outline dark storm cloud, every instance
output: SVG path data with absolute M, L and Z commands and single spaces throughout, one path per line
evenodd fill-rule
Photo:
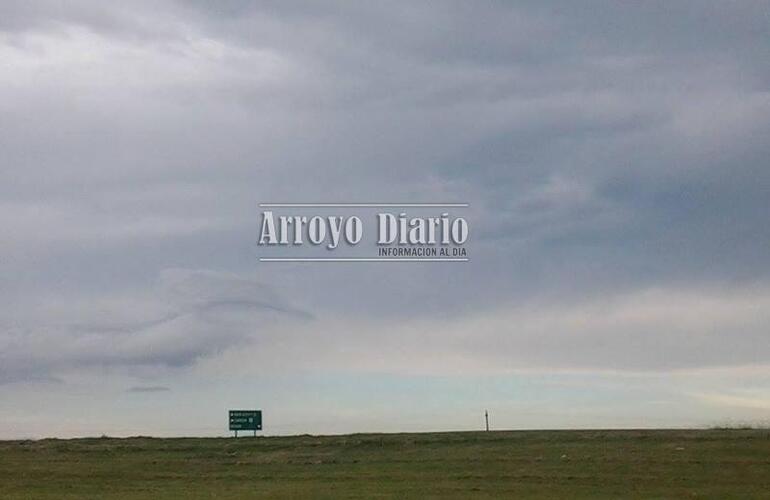
M 0 9 L 0 114 L 0 226 L 5 236 L 0 261 L 6 304 L 0 336 L 6 379 L 96 364 L 188 366 L 199 358 L 245 342 L 263 313 L 302 319 L 303 313 L 275 297 L 289 296 L 321 320 L 349 317 L 359 330 L 420 318 L 430 321 L 484 311 L 503 318 L 520 300 L 571 303 L 670 287 L 700 297 L 703 287 L 766 287 L 770 275 L 768 209 L 770 136 L 770 51 L 767 2 L 473 2 L 441 3 L 133 2 L 119 6 L 82 2 L 5 2 Z M 467 266 L 393 268 L 256 265 L 257 202 L 287 201 L 469 201 L 472 260 Z M 580 366 L 613 366 L 633 358 L 628 343 L 604 329 L 598 339 L 585 332 L 585 350 L 559 351 L 561 323 L 538 344 L 543 365 L 570 366 L 570 353 L 581 353 Z M 151 315 L 124 307 L 117 322 L 96 321 L 86 307 L 79 318 L 34 317 L 32 302 L 63 303 L 78 296 L 137 297 L 156 306 Z M 734 364 L 759 361 L 750 355 L 760 338 L 753 326 L 727 338 L 714 334 L 700 355 L 673 348 L 670 363 L 639 356 L 636 369 L 716 364 L 720 342 L 731 343 Z M 271 285 L 271 293 L 228 279 L 224 286 L 202 274 L 171 297 L 157 295 L 152 283 L 165 268 L 200 268 Z M 333 351 L 349 334 L 340 327 L 323 330 L 324 347 Z M 36 351 L 32 346 L 58 343 L 66 349 Z M 591 341 L 606 346 L 601 355 L 591 356 Z M 688 334 L 685 324 L 674 337 L 680 346 Z M 193 295 L 198 286 L 211 292 L 202 299 Z

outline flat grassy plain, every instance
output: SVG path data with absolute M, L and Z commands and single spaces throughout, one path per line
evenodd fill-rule
M 516 431 L 320 436 L 217 438 L 105 438 L 0 442 L 0 499 L 135 499 L 180 498 L 203 499 L 268 498 L 559 498 L 694 498 L 735 499 L 770 498 L 770 430 L 662 430 L 582 431 Z

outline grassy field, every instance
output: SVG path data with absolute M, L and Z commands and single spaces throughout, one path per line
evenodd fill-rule
M 228 499 L 233 498 L 554 498 L 700 498 L 729 499 L 770 498 L 770 430 L 641 430 L 637 431 L 518 431 L 405 434 L 362 434 L 339 436 L 313 436 L 203 439 L 109 438 L 0 442 L 0 499 L 103 499 L 178 498 Z

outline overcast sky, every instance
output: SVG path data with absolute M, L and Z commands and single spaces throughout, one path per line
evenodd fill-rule
M 227 408 L 263 408 L 266 434 L 481 428 L 486 408 L 496 428 L 698 426 L 770 421 L 770 1 L 486 2 L 8 1 L 0 5 L 0 438 L 93 435 L 225 435 Z M 464 202 L 471 207 L 452 211 L 470 222 L 469 263 L 361 263 L 287 264 L 258 262 L 259 203 L 274 202 Z

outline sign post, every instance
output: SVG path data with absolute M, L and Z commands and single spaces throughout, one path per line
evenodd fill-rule
M 256 437 L 256 431 L 262 430 L 262 414 L 261 410 L 229 410 L 229 430 L 234 431 L 237 439 L 239 429 L 240 430 L 250 430 L 254 432 L 254 436 Z

